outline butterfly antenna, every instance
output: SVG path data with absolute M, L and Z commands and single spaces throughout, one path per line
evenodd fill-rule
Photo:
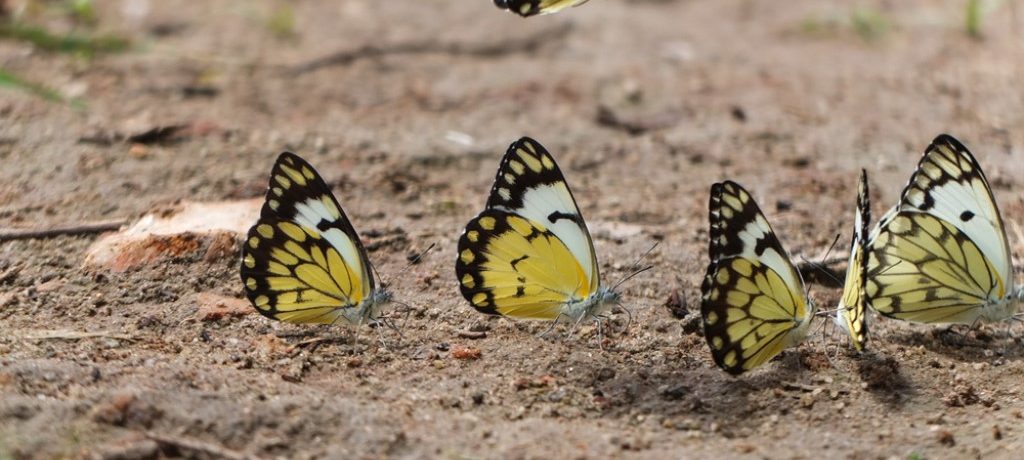
M 433 249 L 436 245 L 436 243 L 431 243 L 428 247 L 419 253 L 412 257 L 408 259 L 407 265 L 401 270 L 396 274 L 401 275 L 409 270 L 415 265 L 421 262 L 423 257 Z
M 841 237 L 841 233 L 837 233 L 833 241 L 828 248 L 826 252 L 822 257 L 822 264 L 827 259 L 831 252 L 835 247 L 838 242 L 839 238 Z
M 895 268 L 899 265 L 905 261 L 903 260 L 898 260 L 897 263 L 889 266 L 877 273 L 870 276 L 877 276 L 882 275 L 886 273 L 890 270 Z
M 635 271 L 639 268 L 641 263 L 659 244 L 659 242 L 655 242 L 650 248 L 643 253 L 630 265 L 628 270 L 632 270 L 633 272 L 626 276 L 626 279 L 630 278 L 641 272 L 651 268 L 650 266 L 639 271 L 640 272 Z M 613 289 L 621 284 L 625 281 L 625 278 L 613 283 Z
M 436 243 L 431 243 L 430 246 L 414 256 L 408 259 L 407 265 L 392 276 L 392 280 L 395 277 L 399 277 L 407 272 L 415 265 L 421 262 L 422 258 L 430 251 L 436 246 Z M 385 283 L 378 274 L 378 279 L 380 280 L 381 286 L 385 286 L 389 285 Z M 376 269 L 373 270 L 376 272 Z
M 836 313 L 842 310 L 850 310 L 852 307 L 841 307 L 843 308 L 830 309 L 820 310 L 815 312 L 815 317 L 826 317 Z
M 654 267 L 654 265 L 648 265 L 635 271 L 630 275 L 611 286 L 611 290 L 614 291 L 618 289 L 618 286 L 620 286 L 624 283 L 631 280 L 635 277 Z

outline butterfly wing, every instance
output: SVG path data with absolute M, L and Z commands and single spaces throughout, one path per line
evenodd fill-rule
M 887 224 L 872 243 L 868 263 L 868 278 L 866 293 L 873 308 L 883 315 L 905 320 L 929 323 L 949 323 L 972 324 L 981 317 L 982 307 L 1000 287 L 995 269 L 978 247 L 952 224 L 927 213 L 899 212 Z
M 865 252 L 868 240 L 870 221 L 870 202 L 866 171 L 862 169 L 859 183 L 854 230 L 854 234 L 851 243 L 850 256 L 840 305 L 837 310 L 837 323 L 850 334 L 852 343 L 857 350 L 863 350 L 867 341 L 866 305 L 865 296 L 867 256 Z
M 711 260 L 703 283 L 701 309 L 706 337 L 715 362 L 723 369 L 734 374 L 739 374 L 763 364 L 786 348 L 803 341 L 812 313 L 808 309 L 800 276 L 757 205 L 746 191 L 733 181 L 712 185 L 709 210 L 710 230 L 709 256 Z
M 474 307 L 483 312 L 523 318 L 554 319 L 561 313 L 562 306 L 568 302 L 586 299 L 599 288 L 599 274 L 591 237 L 563 175 L 549 152 L 534 140 L 524 137 L 510 145 L 501 163 L 484 212 L 471 220 L 459 241 L 456 268 L 462 294 Z
M 988 182 L 979 164 L 967 148 L 952 136 L 944 134 L 937 137 L 927 149 L 909 183 L 904 189 L 900 204 L 900 210 L 914 210 L 928 213 L 952 224 L 969 239 L 974 242 L 990 261 L 1002 280 L 1013 281 L 1009 247 L 1002 218 Z
M 554 13 L 566 8 L 583 4 L 589 0 L 494 0 L 495 5 L 502 9 L 509 10 L 521 16 L 526 17 Z
M 481 312 L 525 319 L 553 320 L 559 316 L 563 305 L 573 300 L 586 299 L 589 295 L 582 267 L 570 251 L 554 233 L 528 218 L 496 209 L 485 211 L 470 221 L 460 241 L 456 270 L 463 296 Z
M 1012 268 L 1003 223 L 986 178 L 974 157 L 960 142 L 948 135 L 940 135 L 930 145 L 904 190 L 898 207 L 883 219 L 876 234 L 872 239 L 868 262 L 868 280 L 866 291 L 872 307 L 883 315 L 917 322 L 974 324 L 979 318 L 1002 319 L 1013 312 L 985 309 L 990 306 L 1008 307 L 1003 300 L 1007 292 L 1013 292 Z
M 297 323 L 333 323 L 344 317 L 343 310 L 356 307 L 375 290 L 366 252 L 346 215 L 326 184 L 311 165 L 293 153 L 285 152 L 279 156 L 271 172 L 269 187 L 259 220 L 250 230 L 243 246 L 241 277 L 247 297 L 262 315 L 278 320 Z

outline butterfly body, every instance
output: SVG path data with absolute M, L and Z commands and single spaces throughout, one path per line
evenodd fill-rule
M 855 218 L 854 233 L 851 243 L 850 256 L 841 299 L 834 318 L 835 323 L 842 329 L 849 333 L 853 345 L 856 350 L 863 350 L 867 341 L 867 304 L 865 291 L 867 280 L 867 250 L 870 235 L 869 231 L 871 216 L 868 184 L 866 171 L 862 169 L 859 181 L 857 203 Z
M 369 297 L 365 299 L 358 305 L 353 308 L 345 308 L 340 310 L 342 316 L 337 320 L 343 320 L 348 324 L 356 326 L 360 325 L 371 324 L 379 320 L 385 310 L 392 303 L 392 292 L 384 290 L 376 290 Z
M 605 317 L 615 305 L 620 301 L 621 295 L 607 287 L 600 287 L 598 291 L 581 300 L 572 300 L 563 305 L 561 313 L 569 322 L 578 322 L 583 320 L 601 318 Z
M 620 297 L 611 289 L 600 286 L 597 262 L 590 234 L 562 173 L 548 151 L 533 139 L 525 137 L 511 144 L 500 165 L 484 211 L 469 221 L 458 243 L 456 271 L 461 293 L 475 309 L 483 313 L 532 320 L 567 320 L 575 322 L 605 316 Z
M 709 207 L 710 235 L 709 253 L 710 261 L 702 287 L 701 310 L 706 339 L 716 364 L 728 373 L 739 374 L 761 365 L 787 348 L 801 343 L 807 335 L 816 306 L 805 296 L 802 279 L 755 202 L 746 190 L 734 182 L 727 181 L 712 185 Z
M 311 165 L 294 153 L 286 152 L 280 155 L 272 170 L 266 198 L 259 219 L 249 232 L 243 247 L 240 273 L 246 295 L 260 314 L 284 322 L 361 325 L 377 321 L 382 311 L 391 302 L 391 294 L 385 289 L 376 287 L 372 274 L 372 269 L 361 241 L 330 189 Z
M 1000 321 L 1015 315 L 1024 297 L 1024 290 L 1014 285 L 1010 253 L 1002 220 L 987 180 L 975 158 L 959 141 L 949 135 L 940 135 L 929 146 L 901 196 L 899 204 L 889 211 L 872 234 L 868 258 L 866 294 L 873 309 L 885 316 L 922 323 L 973 325 L 980 321 Z

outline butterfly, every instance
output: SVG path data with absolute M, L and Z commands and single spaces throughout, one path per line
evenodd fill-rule
M 526 17 L 554 13 L 571 6 L 577 6 L 582 4 L 589 0 L 494 0 L 494 4 L 498 7 L 505 10 L 509 10 L 521 16 Z
M 868 253 L 866 295 L 872 308 L 884 316 L 922 323 L 974 324 L 980 320 L 998 321 L 1012 317 L 1024 298 L 1024 289 L 1015 287 L 1010 253 L 1002 219 L 988 182 L 977 161 L 965 146 L 951 136 L 943 134 L 935 138 L 920 161 L 907 186 L 903 189 L 899 203 L 884 217 L 872 235 Z
M 869 190 L 866 171 L 862 169 L 859 181 L 854 230 L 854 234 L 851 243 L 850 256 L 840 304 L 836 312 L 835 323 L 850 334 L 852 343 L 855 349 L 859 351 L 865 348 L 867 340 L 867 333 L 865 288 L 867 283 L 866 272 L 867 259 L 866 254 L 871 216 L 870 207 Z
M 543 320 L 566 320 L 576 323 L 588 318 L 601 320 L 620 299 L 615 290 L 600 286 L 598 264 L 591 236 L 565 179 L 551 154 L 535 140 L 524 137 L 511 144 L 502 160 L 484 210 L 468 223 L 458 242 L 456 272 L 462 294 L 474 308 L 483 313 L 522 319 Z
M 311 165 L 294 153 L 284 152 L 278 158 L 271 171 L 269 186 L 259 219 L 251 228 L 243 245 L 240 275 L 246 295 L 258 312 L 269 318 L 292 323 L 345 323 L 357 325 L 379 321 L 381 311 L 391 300 L 390 292 L 376 287 L 367 254 L 357 234 L 331 190 Z
M 710 238 L 709 250 L 710 262 L 702 285 L 701 311 L 706 339 L 716 364 L 729 373 L 737 375 L 757 367 L 778 354 L 784 349 L 799 344 L 806 337 L 815 307 L 805 294 L 802 278 L 752 197 L 738 183 L 726 181 L 712 185 L 709 204 Z

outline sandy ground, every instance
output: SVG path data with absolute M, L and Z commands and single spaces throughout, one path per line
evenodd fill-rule
M 1005 218 L 1020 280 L 1024 192 L 1024 29 L 1007 3 L 985 15 L 982 40 L 964 33 L 964 2 L 795 0 L 786 3 L 746 0 L 597 0 L 559 15 L 525 20 L 497 10 L 486 0 L 328 1 L 99 1 L 97 31 L 128 36 L 132 51 L 92 57 L 41 52 L 22 42 L 0 40 L 0 66 L 82 101 L 73 107 L 0 87 L 0 227 L 30 228 L 137 217 L 176 203 L 261 197 L 276 153 L 293 148 L 319 168 L 371 248 L 370 258 L 413 311 L 385 350 L 368 328 L 354 345 L 350 329 L 280 325 L 251 312 L 212 318 L 199 308 L 212 297 L 242 300 L 235 251 L 210 257 L 202 248 L 125 272 L 82 266 L 93 236 L 0 242 L 0 458 L 100 457 L 419 458 L 768 458 L 1015 458 L 1024 447 L 1023 328 L 997 325 L 949 333 L 887 320 L 874 322 L 869 353 L 853 354 L 840 334 L 817 328 L 809 342 L 739 379 L 715 368 L 694 320 L 706 258 L 706 203 L 709 184 L 730 177 L 752 190 L 790 253 L 815 260 L 840 233 L 839 256 L 848 245 L 858 168 L 869 168 L 877 216 L 894 201 L 928 141 L 944 131 L 970 144 L 991 179 Z M 480 316 L 459 295 L 453 273 L 455 245 L 463 226 L 482 206 L 504 147 L 523 134 L 541 140 L 561 163 L 593 232 L 605 282 L 618 279 L 653 242 L 652 269 L 622 289 L 635 321 L 600 349 L 591 325 L 570 340 L 536 338 L 547 326 Z M 133 147 L 124 137 L 175 124 L 188 127 L 163 142 Z M 821 306 L 835 305 L 840 292 L 828 283 L 812 285 L 811 295 Z M 674 319 L 664 305 L 677 292 L 691 317 Z M 58 31 L 70 27 L 61 14 L 33 19 Z M 268 26 L 292 4 L 295 27 Z M 459 360 L 452 354 L 464 346 L 481 350 L 479 360 Z M 433 244 L 437 247 L 405 272 L 408 257 Z M 466 330 L 485 333 L 480 340 L 458 334 Z

